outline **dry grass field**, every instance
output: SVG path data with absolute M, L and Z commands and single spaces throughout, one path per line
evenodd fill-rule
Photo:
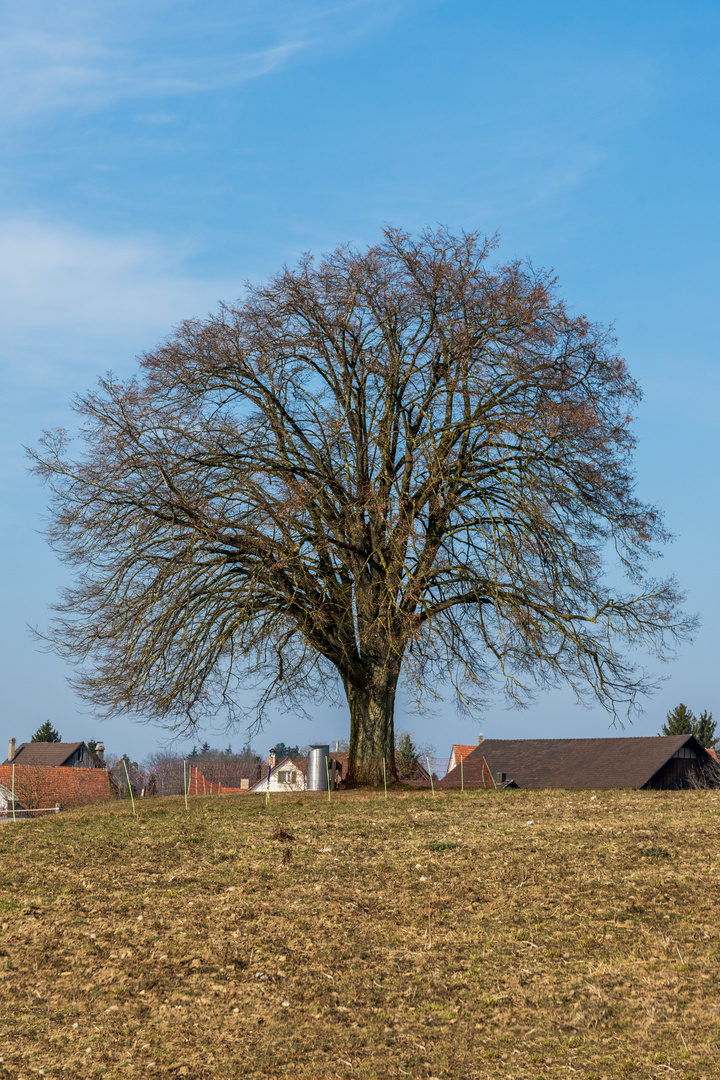
M 133 819 L 127 802 L 0 828 L 0 1077 L 219 1077 L 386 1078 L 708 1078 L 720 1076 L 720 893 L 720 804 L 714 792 L 481 792 L 467 793 L 348 793 L 275 797 L 268 808 L 254 795 L 193 798 L 187 814 L 182 800 L 145 800 Z

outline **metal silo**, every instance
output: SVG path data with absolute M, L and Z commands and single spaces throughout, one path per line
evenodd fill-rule
M 311 748 L 308 759 L 307 790 L 312 791 L 327 791 L 328 785 L 327 763 L 329 758 L 329 745 L 322 744 L 320 745 L 315 745 Z

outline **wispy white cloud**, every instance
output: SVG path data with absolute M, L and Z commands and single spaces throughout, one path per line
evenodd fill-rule
M 65 388 L 82 376 L 82 384 L 109 366 L 131 368 L 135 352 L 152 346 L 181 319 L 213 310 L 220 299 L 234 299 L 240 288 L 240 280 L 204 280 L 186 272 L 185 252 L 172 249 L 151 238 L 102 236 L 34 221 L 16 219 L 0 221 L 0 324 L 3 328 L 0 350 L 5 379 L 15 387 L 41 383 Z
M 156 97 L 168 97 L 208 91 L 234 85 L 266 75 L 283 65 L 306 46 L 306 42 L 296 40 L 253 51 L 242 51 L 216 58 L 196 57 L 152 63 L 134 59 L 121 49 L 112 49 L 93 39 L 55 40 L 43 35 L 22 35 L 0 46 L 0 87 L 6 120 L 73 106 L 89 109 L 101 108 L 117 100 Z
M 407 4 L 407 0 L 283 0 L 277 2 L 210 0 L 204 5 L 152 0 L 145 4 L 130 0 L 121 4 L 100 0 L 59 6 L 49 0 L 27 0 L 22 4 L 0 3 L 0 89 L 5 123 L 69 107 L 92 111 L 122 100 L 175 97 L 234 86 L 279 71 L 301 52 L 369 32 L 374 25 Z

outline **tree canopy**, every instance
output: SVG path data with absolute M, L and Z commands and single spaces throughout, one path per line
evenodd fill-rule
M 34 742 L 61 742 L 61 736 L 58 731 L 54 728 L 49 720 L 46 720 L 33 735 L 31 741 Z
M 693 734 L 704 748 L 714 748 L 717 742 L 716 729 L 717 722 L 712 720 L 712 713 L 704 709 L 698 718 L 684 703 L 680 704 L 668 713 L 661 733 L 665 735 L 688 734 Z
M 299 745 L 291 746 L 282 741 L 280 741 L 275 743 L 274 750 L 276 758 L 276 761 L 280 761 L 287 757 L 299 756 L 300 752 Z
M 46 434 L 34 463 L 53 493 L 49 539 L 77 576 L 63 596 L 49 637 L 78 667 L 75 686 L 107 715 L 127 710 L 190 731 L 201 716 L 224 709 L 231 724 L 252 710 L 259 723 L 271 701 L 288 708 L 339 689 L 350 710 L 350 779 L 379 779 L 394 759 L 394 701 L 400 678 L 421 704 L 451 684 L 461 705 L 471 709 L 501 686 L 513 702 L 525 703 L 534 691 L 563 682 L 612 710 L 628 710 L 654 683 L 635 663 L 639 647 L 665 659 L 692 624 L 679 612 L 675 581 L 655 581 L 647 571 L 665 534 L 659 512 L 634 496 L 632 415 L 640 394 L 607 330 L 565 309 L 552 276 L 520 261 L 491 267 L 492 239 L 427 230 L 416 238 L 389 227 L 382 242 L 362 252 L 343 246 L 317 262 L 309 256 L 205 320 L 187 321 L 161 346 L 141 357 L 141 378 L 121 382 L 109 376 L 75 404 L 83 426 L 78 453 L 64 432 Z M 624 590 L 611 585 L 602 572 L 611 555 L 628 578 Z

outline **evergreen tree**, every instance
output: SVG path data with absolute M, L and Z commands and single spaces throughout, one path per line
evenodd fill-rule
M 712 720 L 712 712 L 709 713 L 704 709 L 696 721 L 693 729 L 693 733 L 704 748 L 714 748 L 717 741 L 716 728 L 717 723 Z
M 418 755 L 418 751 L 409 732 L 406 731 L 399 733 L 396 748 L 396 760 L 406 763 L 411 763 Z
M 698 718 L 684 703 L 680 703 L 677 707 L 669 712 L 661 733 L 665 735 L 693 734 L 704 748 L 714 747 L 717 740 L 716 731 L 717 722 L 712 721 L 712 713 L 704 709 Z
M 408 762 L 417 760 L 425 764 L 427 758 L 433 759 L 436 754 L 436 749 L 434 745 L 429 743 L 416 744 L 408 731 L 402 731 L 396 737 L 396 748 L 395 746 L 396 759 Z
M 680 703 L 677 707 L 668 713 L 665 724 L 663 725 L 662 734 L 667 735 L 689 734 L 693 733 L 693 726 L 695 719 L 693 712 L 684 703 Z
M 96 751 L 97 745 L 97 740 L 91 739 L 86 742 L 87 747 L 93 755 Z
M 395 759 L 398 778 L 402 781 L 409 781 L 418 777 L 418 760 L 422 750 L 415 744 L 409 731 L 404 731 L 396 734 Z
M 36 731 L 31 740 L 33 742 L 47 742 L 56 743 L 61 742 L 61 736 L 57 730 L 52 726 L 49 720 L 46 720 L 42 726 Z

